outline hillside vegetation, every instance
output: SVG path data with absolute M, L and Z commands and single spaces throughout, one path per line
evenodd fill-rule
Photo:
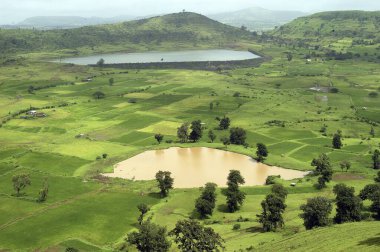
M 304 48 L 314 50 L 322 51 L 327 58 L 340 60 L 351 59 L 362 59 L 374 62 L 380 62 L 380 11 L 371 12 L 361 11 L 336 11 L 334 12 L 325 12 L 319 13 L 306 17 L 299 18 L 264 35 L 271 41 L 274 41 L 282 45 Z
M 93 49 L 95 46 L 116 45 L 121 45 L 125 46 L 146 44 L 158 47 L 162 43 L 167 42 L 179 44 L 183 43 L 196 47 L 198 44 L 217 47 L 227 43 L 233 42 L 245 36 L 250 36 L 250 33 L 219 23 L 199 14 L 183 12 L 185 13 L 172 14 L 140 20 L 114 24 L 83 27 L 75 29 L 69 29 L 42 31 L 36 30 L 0 30 L 0 47 L 3 53 L 39 51 L 47 51 L 63 49 L 76 49 L 82 47 L 89 47 Z

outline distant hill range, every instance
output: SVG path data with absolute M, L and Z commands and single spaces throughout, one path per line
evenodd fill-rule
M 26 28 L 24 29 L 32 28 L 44 30 L 57 29 L 62 29 L 77 28 L 85 26 L 89 26 L 105 24 L 111 24 L 123 22 L 132 20 L 139 19 L 138 17 L 125 15 L 126 16 L 120 16 L 108 18 L 94 17 L 89 17 L 89 18 L 77 16 L 40 16 L 32 17 L 28 18 L 23 21 L 13 25 L 3 25 L 0 27 L 9 29 L 14 28 Z
M 268 10 L 263 8 L 257 7 L 251 7 L 253 8 L 244 9 L 237 11 L 208 15 L 209 17 L 218 21 L 225 24 L 231 25 L 236 27 L 240 27 L 244 26 L 248 29 L 252 31 L 260 31 L 269 30 L 287 23 L 299 17 L 308 15 L 307 13 L 296 11 L 278 11 Z
M 34 51 L 47 51 L 65 49 L 75 49 L 83 47 L 92 48 L 97 46 L 114 45 L 119 45 L 125 48 L 147 47 L 151 49 L 158 48 L 165 43 L 171 43 L 177 47 L 183 45 L 189 47 L 205 46 L 210 47 L 222 47 L 229 44 L 233 44 L 243 38 L 251 38 L 252 33 L 230 26 L 220 23 L 200 14 L 188 12 L 184 12 L 120 23 L 92 26 L 88 26 L 72 29 L 41 30 L 27 29 L 4 29 L 0 30 L 0 48 L 2 48 L 2 52 L 10 53 L 23 51 L 27 52 Z

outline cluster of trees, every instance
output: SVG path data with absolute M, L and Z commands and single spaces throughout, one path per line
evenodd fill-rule
M 187 123 L 182 124 L 177 130 L 177 136 L 180 140 L 183 144 L 184 143 L 190 140 L 190 141 L 195 142 L 199 141 L 202 138 L 203 134 L 203 129 L 201 120 L 195 120 L 197 121 L 193 121 L 190 125 Z
M 20 197 L 22 195 L 21 191 L 25 189 L 26 187 L 31 185 L 31 180 L 29 175 L 27 174 L 17 174 L 12 177 L 12 181 L 13 187 L 16 193 L 15 195 L 16 197 Z M 36 201 L 40 203 L 41 203 L 46 201 L 48 196 L 49 188 L 47 180 L 45 179 L 42 187 L 40 190 Z
M 320 227 L 329 225 L 333 223 L 339 224 L 349 222 L 354 222 L 361 221 L 365 216 L 363 213 L 363 200 L 370 200 L 372 203 L 369 209 L 372 213 L 372 216 L 377 219 L 380 219 L 380 171 L 375 179 L 376 183 L 365 186 L 358 196 L 355 195 L 355 189 L 344 184 L 338 184 L 334 186 L 333 191 L 336 196 L 335 200 L 336 204 L 336 216 L 332 219 L 329 218 L 333 208 L 332 201 L 324 197 L 317 197 L 308 199 L 306 204 L 303 205 L 299 208 L 303 211 L 300 216 L 304 221 L 304 225 L 306 229 L 312 229 L 315 227 Z

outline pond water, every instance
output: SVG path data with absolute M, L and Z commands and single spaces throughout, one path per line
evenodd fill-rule
M 187 51 L 158 52 L 130 53 L 102 54 L 82 57 L 64 58 L 53 62 L 70 63 L 80 65 L 96 64 L 102 57 L 105 61 L 105 64 L 137 63 L 148 63 L 171 62 L 196 62 L 219 61 L 230 61 L 254 59 L 261 57 L 247 51 L 221 50 L 191 50 Z
M 176 147 L 163 150 L 159 150 L 147 151 L 115 165 L 114 169 L 114 173 L 104 174 L 104 176 L 138 180 L 151 180 L 155 179 L 155 175 L 159 170 L 171 172 L 174 179 L 174 187 L 179 188 L 187 188 L 200 187 L 208 182 L 212 182 L 222 187 L 226 187 L 226 180 L 230 170 L 239 170 L 246 181 L 245 186 L 264 185 L 268 175 L 281 175 L 281 178 L 288 180 L 304 177 L 308 172 L 304 172 L 300 171 L 269 166 L 258 162 L 247 156 L 231 152 L 208 148 L 178 148 Z

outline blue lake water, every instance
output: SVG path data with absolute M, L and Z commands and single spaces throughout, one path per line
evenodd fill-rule
M 54 62 L 69 63 L 80 65 L 96 64 L 101 58 L 105 60 L 105 64 L 137 63 L 148 63 L 171 62 L 196 62 L 219 61 L 231 61 L 246 60 L 260 58 L 259 56 L 247 51 L 221 50 L 190 50 L 188 51 L 182 51 L 160 52 L 156 51 L 139 53 L 125 53 L 103 54 L 82 57 L 64 58 L 63 59 L 54 61 Z

